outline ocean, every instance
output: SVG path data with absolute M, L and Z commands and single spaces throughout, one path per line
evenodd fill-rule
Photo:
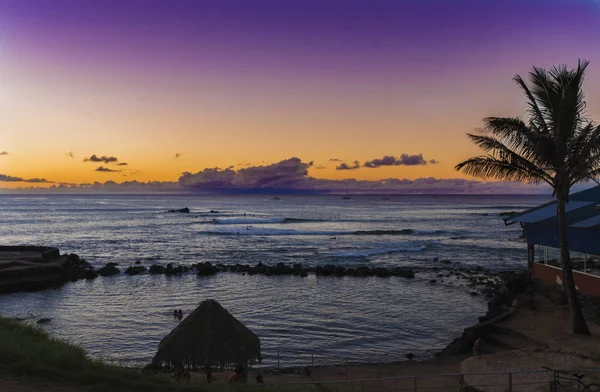
M 62 253 L 77 253 L 97 268 L 114 261 L 123 269 L 137 261 L 146 266 L 153 264 L 189 264 L 208 261 L 214 264 L 301 263 L 306 266 L 333 264 L 343 266 L 403 266 L 415 269 L 417 278 L 342 277 L 250 276 L 228 272 L 201 278 L 192 273 L 181 276 L 123 275 L 69 283 L 61 288 L 31 293 L 17 293 L 0 296 L 0 315 L 12 317 L 51 318 L 51 322 L 42 326 L 52 335 L 81 345 L 93 356 L 132 367 L 150 362 L 160 340 L 180 322 L 172 317 L 174 308 L 189 313 L 204 299 L 214 298 L 260 337 L 265 366 L 304 366 L 314 364 L 354 362 L 387 362 L 405 359 L 407 352 L 428 359 L 487 311 L 484 297 L 468 295 L 470 290 L 457 281 L 438 277 L 446 268 L 480 266 L 492 270 L 517 270 L 526 267 L 526 251 L 518 225 L 505 226 L 499 213 L 520 210 L 548 201 L 547 197 L 508 195 L 373 196 L 357 195 L 346 201 L 338 195 L 298 196 L 282 195 L 280 201 L 264 195 L 0 195 L 0 245 L 41 245 L 58 247 Z M 191 213 L 171 213 L 167 210 L 188 207 Z M 438 262 L 449 258 L 452 264 Z M 429 283 L 438 275 L 436 284 Z

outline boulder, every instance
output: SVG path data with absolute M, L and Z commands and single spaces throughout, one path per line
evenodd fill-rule
M 110 262 L 106 264 L 105 267 L 107 267 L 114 266 L 114 267 L 118 266 L 118 263 L 112 262 Z
M 165 266 L 155 264 L 150 266 L 149 271 L 152 274 L 164 274 L 165 272 Z
M 99 269 L 97 272 L 100 276 L 109 276 L 118 275 L 121 271 L 113 265 L 107 265 L 110 264 L 115 264 L 113 263 L 109 263 L 104 267 Z
M 172 263 L 168 263 L 166 268 L 164 272 L 167 275 L 180 274 L 184 272 L 183 268 L 184 267 L 180 266 L 173 267 Z
M 134 264 L 136 265 L 140 265 L 141 263 L 138 259 Z
M 144 266 L 136 265 L 138 266 L 132 266 L 128 267 L 125 271 L 125 274 L 130 275 L 137 275 L 141 273 L 146 271 L 146 267 Z
M 36 321 L 37 324 L 46 324 L 52 321 L 52 319 L 48 318 L 42 318 Z
M 97 273 L 93 270 L 89 269 L 84 272 L 84 276 L 83 276 L 85 279 L 90 280 L 94 279 L 98 277 L 98 273 Z
M 184 208 L 178 209 L 174 209 L 168 210 L 168 212 L 173 213 L 190 213 L 190 209 L 186 207 Z
M 196 267 L 197 271 L 197 276 L 208 276 L 216 274 L 219 270 L 218 268 L 214 266 L 209 262 L 208 261 L 204 263 L 198 263 Z

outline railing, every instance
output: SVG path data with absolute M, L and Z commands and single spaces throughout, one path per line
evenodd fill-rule
M 545 370 L 531 370 L 529 371 L 505 372 L 432 374 L 350 380 L 330 381 L 303 381 L 293 382 L 289 381 L 269 382 L 260 385 L 260 389 L 266 391 L 276 391 L 311 390 L 343 392 L 350 391 L 371 392 L 399 392 L 403 391 L 412 392 L 432 391 L 449 392 L 478 392 L 533 392 L 543 390 L 551 384 L 552 372 Z M 594 373 L 594 381 L 600 378 L 600 368 L 589 368 L 585 369 L 561 369 L 562 372 L 587 374 Z M 256 388 L 258 385 L 249 380 L 248 384 L 241 384 L 235 385 L 242 391 L 247 387 Z M 584 383 L 591 381 L 589 376 L 583 379 Z M 574 391 L 578 387 L 573 383 Z M 213 387 L 218 385 L 213 383 Z

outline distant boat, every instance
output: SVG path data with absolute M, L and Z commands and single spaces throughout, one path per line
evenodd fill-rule
M 346 190 L 346 195 L 345 195 L 341 198 L 345 200 L 350 200 L 351 198 L 350 193 L 349 195 L 347 188 Z
M 281 200 L 281 197 L 276 196 L 271 199 L 273 200 Z

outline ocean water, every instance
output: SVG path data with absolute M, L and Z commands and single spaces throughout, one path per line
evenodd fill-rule
M 123 195 L 1 195 L 0 200 L 0 245 L 26 244 L 56 246 L 64 253 L 76 253 L 97 267 L 116 261 L 122 269 L 139 260 L 143 265 L 175 263 L 188 264 L 209 261 L 214 264 L 299 263 L 309 266 L 332 264 L 344 266 L 404 266 L 416 269 L 416 279 L 392 278 L 257 276 L 223 273 L 208 277 L 197 277 L 193 273 L 182 276 L 123 275 L 67 284 L 63 288 L 33 293 L 18 293 L 0 296 L 0 314 L 13 317 L 52 318 L 52 322 L 44 326 L 52 335 L 78 343 L 95 356 L 129 365 L 148 363 L 162 338 L 179 322 L 172 317 L 173 308 L 189 313 L 204 299 L 214 298 L 260 336 L 265 366 L 276 366 L 278 355 L 281 366 L 303 366 L 312 363 L 379 362 L 402 360 L 409 351 L 424 359 L 442 348 L 487 310 L 484 298 L 469 296 L 469 290 L 454 281 L 428 283 L 438 273 L 431 268 L 452 268 L 433 259 L 448 259 L 465 267 L 481 266 L 493 270 L 513 270 L 525 267 L 526 247 L 519 239 L 519 226 L 505 226 L 498 213 L 528 208 L 548 200 L 539 196 L 472 195 L 468 196 L 354 196 L 348 201 L 336 196 L 283 196 L 279 201 L 267 196 Z M 191 213 L 167 213 L 168 209 L 190 207 Z

